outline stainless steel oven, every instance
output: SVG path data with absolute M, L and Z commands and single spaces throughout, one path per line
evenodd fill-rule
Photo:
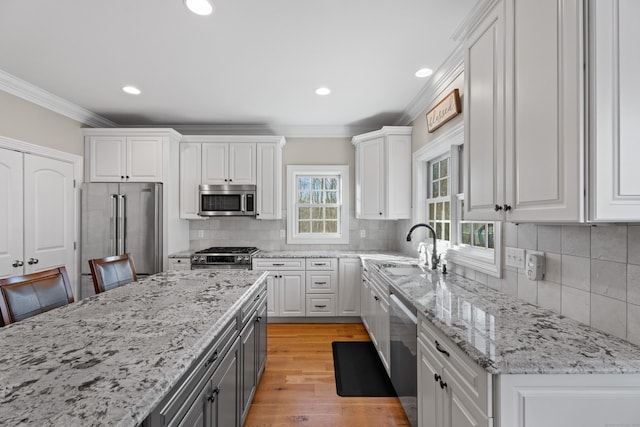
M 256 185 L 199 185 L 199 210 L 198 214 L 201 216 L 256 216 Z
M 390 371 L 391 381 L 408 418 L 413 427 L 417 427 L 417 310 L 405 297 L 390 285 L 390 303 L 389 307 L 390 319 Z
M 191 258 L 191 269 L 252 269 L 252 257 L 260 251 L 254 247 L 212 247 L 194 253 Z

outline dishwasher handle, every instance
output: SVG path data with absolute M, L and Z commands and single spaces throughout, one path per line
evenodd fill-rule
M 392 303 L 402 310 L 403 314 L 409 318 L 413 323 L 417 324 L 417 317 L 405 306 L 406 305 L 392 293 L 390 295 L 390 299 Z

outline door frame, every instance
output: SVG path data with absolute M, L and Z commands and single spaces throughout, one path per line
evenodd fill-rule
M 69 163 L 73 165 L 74 193 L 73 221 L 74 223 L 74 256 L 73 265 L 67 266 L 67 270 L 72 283 L 73 291 L 75 297 L 80 296 L 80 248 L 79 241 L 81 229 L 80 216 L 80 191 L 83 181 L 83 157 L 78 155 L 30 143 L 0 135 L 0 148 L 18 151 L 22 153 L 35 155 Z

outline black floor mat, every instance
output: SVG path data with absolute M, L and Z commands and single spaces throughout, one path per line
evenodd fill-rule
M 392 384 L 372 342 L 336 342 L 332 343 L 337 394 L 344 397 L 395 397 L 396 395 Z

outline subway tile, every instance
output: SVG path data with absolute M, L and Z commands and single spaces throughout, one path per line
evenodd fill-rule
M 517 279 L 517 293 L 518 297 L 532 304 L 536 305 L 538 302 L 538 297 L 537 292 L 538 288 L 537 283 L 538 282 L 529 280 L 524 274 L 518 274 Z
M 568 255 L 562 255 L 562 270 L 561 268 L 562 285 L 568 286 L 586 291 L 590 291 L 590 267 L 591 259 Z
M 590 315 L 590 303 L 591 295 L 589 292 L 562 285 L 561 308 L 561 314 L 568 317 L 585 324 L 589 325 Z
M 640 305 L 631 304 L 627 303 L 627 340 L 635 344 L 640 345 Z
M 505 273 L 502 282 L 502 289 L 501 287 L 502 292 L 510 295 L 517 296 L 518 294 L 518 273 L 511 271 L 505 271 Z
M 627 263 L 627 225 L 599 225 L 591 228 L 591 258 Z
M 562 239 L 561 246 L 563 254 L 584 257 L 590 257 L 590 226 L 562 226 Z
M 517 247 L 523 249 L 528 249 L 537 250 L 537 230 L 538 226 L 534 224 L 521 224 L 517 226 L 518 234 L 518 243 Z
M 538 305 L 543 308 L 551 310 L 557 313 L 561 313 L 561 302 L 562 290 L 560 284 L 547 281 L 538 281 Z
M 501 291 L 501 279 L 492 276 L 488 276 L 487 286 L 495 290 Z
M 464 273 L 464 277 L 471 280 L 475 280 L 476 278 L 476 271 L 470 268 L 465 268 Z
M 628 262 L 631 264 L 640 265 L 640 226 L 628 226 Z
M 591 326 L 619 337 L 625 339 L 627 335 L 627 306 L 626 302 L 592 293 L 591 300 Z
M 475 276 L 475 280 L 480 283 L 484 285 L 487 285 L 488 283 L 488 275 L 484 273 L 478 272 L 476 272 Z
M 633 304 L 640 305 L 640 266 L 631 264 L 627 264 L 627 301 Z
M 626 301 L 627 273 L 626 264 L 614 262 L 591 259 L 591 292 L 624 301 Z
M 552 226 L 542 225 L 538 227 L 538 243 L 537 250 L 545 252 L 561 253 L 561 246 L 562 226 Z
M 556 283 L 562 283 L 562 255 L 554 253 L 547 252 L 545 255 L 545 276 L 543 280 Z

